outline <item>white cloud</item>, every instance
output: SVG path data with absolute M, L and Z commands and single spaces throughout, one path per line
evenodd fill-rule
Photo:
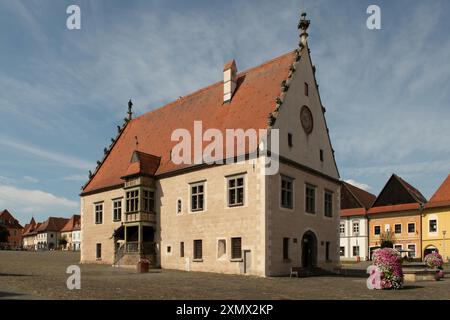
M 81 182 L 89 180 L 87 175 L 76 174 L 72 174 L 74 175 L 69 175 L 62 178 L 61 180 L 66 181 L 79 181 Z
M 65 166 L 80 169 L 87 169 L 92 167 L 92 163 L 78 158 L 69 156 L 55 152 L 51 151 L 45 150 L 39 147 L 31 145 L 22 141 L 19 141 L 6 136 L 0 136 L 0 145 L 3 145 L 7 147 L 13 148 L 20 151 L 31 154 L 38 157 L 58 163 Z
M 369 192 L 372 188 L 367 184 L 358 182 L 352 179 L 343 180 L 352 185 Z
M 27 223 L 32 215 L 39 220 L 45 220 L 49 215 L 58 216 L 69 216 L 73 213 L 79 211 L 79 203 L 65 198 L 59 197 L 47 192 L 40 190 L 36 190 L 24 189 L 11 186 L 0 186 L 0 208 L 6 208 L 22 223 Z
M 30 183 L 39 183 L 39 179 L 29 176 L 24 176 L 22 180 L 25 182 Z

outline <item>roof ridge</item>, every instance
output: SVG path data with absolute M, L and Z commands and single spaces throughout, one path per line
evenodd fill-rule
M 187 94 L 188 95 L 180 96 L 179 98 L 160 106 L 150 110 L 132 119 L 129 123 L 133 123 L 134 121 L 139 119 L 146 115 L 162 109 L 173 105 L 181 100 L 185 100 L 200 93 L 208 90 L 213 87 L 223 83 L 223 79 L 218 81 L 204 87 Z M 246 69 L 242 71 L 237 73 L 237 78 L 242 77 L 250 72 L 268 65 L 289 55 L 293 53 L 298 49 L 295 49 L 288 52 L 266 61 L 260 64 Z

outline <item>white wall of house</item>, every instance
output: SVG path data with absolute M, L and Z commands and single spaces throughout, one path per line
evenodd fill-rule
M 350 217 L 341 217 L 340 221 L 340 225 L 344 225 L 344 233 L 341 233 L 341 227 L 339 228 L 340 240 L 340 251 L 343 247 L 344 251 L 344 255 L 340 255 L 341 261 L 355 260 L 359 257 L 361 260 L 365 260 L 369 256 L 368 245 L 368 221 L 366 217 L 362 216 L 352 216 Z M 359 255 L 354 255 L 354 247 L 359 247 Z M 356 224 L 359 225 L 359 231 L 357 232 L 356 228 L 354 228 Z

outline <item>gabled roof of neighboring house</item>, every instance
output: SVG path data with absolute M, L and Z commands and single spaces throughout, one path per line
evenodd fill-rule
M 376 198 L 374 194 L 370 193 L 367 191 L 357 187 L 351 184 L 346 182 L 342 182 L 341 191 L 341 209 L 346 209 L 363 208 L 367 209 L 371 207 Z
M 8 228 L 18 229 L 22 229 L 23 228 L 20 224 L 17 219 L 15 219 L 11 213 L 6 209 L 4 209 L 4 210 L 0 212 L 0 223 L 7 227 Z
M 70 219 L 65 218 L 55 217 L 49 217 L 46 221 L 41 224 L 36 230 L 39 234 L 41 232 L 56 231 L 61 231 L 61 230 L 69 220 Z
M 70 232 L 76 230 L 77 226 L 78 228 L 80 227 L 81 217 L 80 215 L 73 215 L 63 227 L 61 230 L 61 232 Z
M 32 236 L 36 234 L 37 233 L 37 229 L 40 227 L 41 223 L 36 223 L 32 217 L 32 220 L 27 226 L 23 231 L 22 236 L 26 237 L 27 236 Z
M 438 207 L 446 206 L 450 206 L 450 173 L 447 177 L 434 194 L 426 205 L 427 208 Z
M 368 210 L 368 214 L 386 213 L 395 212 L 400 212 L 407 211 L 416 210 L 420 209 L 421 204 L 419 203 L 408 203 L 404 204 L 390 205 L 375 207 L 373 207 Z
M 171 141 L 171 136 L 175 129 L 187 129 L 193 138 L 194 121 L 202 121 L 202 131 L 212 128 L 216 128 L 224 134 L 227 128 L 253 129 L 257 130 L 269 128 L 268 117 L 277 107 L 276 100 L 281 94 L 281 83 L 287 79 L 291 68 L 296 59 L 298 52 L 295 50 L 258 66 L 237 74 L 237 86 L 232 99 L 228 104 L 223 102 L 223 81 L 218 82 L 179 99 L 155 110 L 146 113 L 127 122 L 124 128 L 119 130 L 119 136 L 112 144 L 110 150 L 105 149 L 105 158 L 99 165 L 87 184 L 83 187 L 82 195 L 93 191 L 120 186 L 124 183 L 121 178 L 130 173 L 134 173 L 142 169 L 140 165 L 134 165 L 130 167 L 130 159 L 136 148 L 136 141 L 138 141 L 139 151 L 155 161 L 150 167 L 152 172 L 156 175 L 165 174 L 194 166 L 186 164 L 175 165 L 171 158 L 171 151 L 178 141 Z M 247 143 L 245 153 L 250 153 L 257 150 L 250 150 Z M 156 158 L 160 158 L 159 166 L 155 170 Z M 210 142 L 204 142 L 204 147 Z
M 425 198 L 418 189 L 414 187 L 394 173 L 387 182 L 378 196 L 374 202 L 368 213 L 377 211 L 373 208 L 379 207 L 388 206 L 393 206 L 405 204 L 424 204 L 428 201 Z M 406 209 L 409 206 L 405 206 Z

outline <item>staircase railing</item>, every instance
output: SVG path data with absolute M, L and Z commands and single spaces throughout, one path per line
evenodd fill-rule
M 120 264 L 120 261 L 123 257 L 125 254 L 125 245 L 123 244 L 122 243 L 115 253 L 114 263 L 113 266 L 117 266 L 117 268 Z

